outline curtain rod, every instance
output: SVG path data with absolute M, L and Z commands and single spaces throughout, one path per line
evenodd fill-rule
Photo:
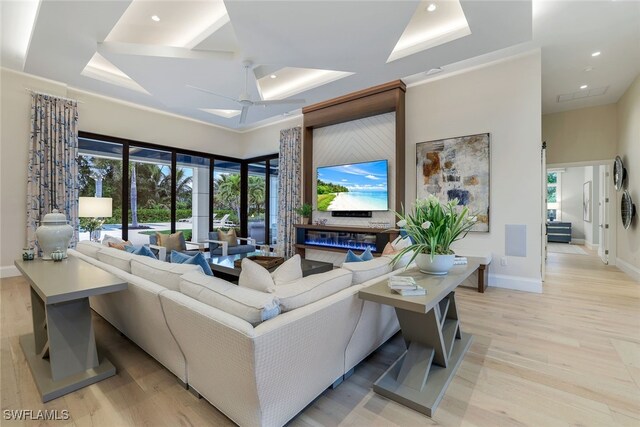
M 27 88 L 25 88 L 25 90 L 33 94 L 39 94 L 57 98 L 68 101 L 73 101 L 79 103 L 83 103 L 85 102 L 77 99 L 76 99 L 64 97 L 43 92 L 37 91 L 33 89 Z

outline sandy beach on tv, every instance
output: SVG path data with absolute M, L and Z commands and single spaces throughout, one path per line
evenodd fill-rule
M 387 200 L 388 196 L 386 191 L 378 191 L 376 192 L 352 192 L 336 193 L 336 197 L 332 200 L 327 209 L 329 211 L 337 211 L 356 210 L 360 211 L 369 210 L 387 210 Z

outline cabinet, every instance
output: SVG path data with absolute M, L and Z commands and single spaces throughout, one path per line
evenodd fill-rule
M 572 227 L 570 222 L 558 222 L 554 221 L 552 222 L 547 222 L 547 241 L 550 242 L 571 243 L 571 227 Z

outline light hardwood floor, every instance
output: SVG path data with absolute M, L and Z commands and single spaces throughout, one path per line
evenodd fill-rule
M 640 285 L 615 268 L 603 266 L 595 256 L 549 254 L 547 281 L 542 295 L 490 288 L 483 295 L 465 287 L 458 290 L 457 297 L 462 327 L 476 337 L 432 420 L 371 392 L 372 383 L 403 350 L 401 338 L 396 336 L 357 368 L 354 375 L 335 390 L 327 390 L 290 423 L 296 426 L 364 425 L 529 426 L 640 426 Z M 1 409 L 68 409 L 71 417 L 69 421 L 19 423 L 2 420 L 2 425 L 149 426 L 184 426 L 231 425 L 230 421 L 203 399 L 199 400 L 182 388 L 173 375 L 97 316 L 95 324 L 98 342 L 118 369 L 116 376 L 46 404 L 41 403 L 18 342 L 18 336 L 31 330 L 28 286 L 22 278 L 1 280 L 0 291 L 1 321 Z

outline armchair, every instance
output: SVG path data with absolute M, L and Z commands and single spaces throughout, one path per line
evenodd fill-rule
M 205 248 L 205 244 L 195 242 L 185 241 L 183 236 L 181 234 L 180 243 L 180 248 L 179 252 L 189 255 L 195 255 L 199 252 L 204 252 Z M 159 260 L 170 261 L 170 253 L 167 253 L 167 248 L 163 246 L 158 245 L 157 239 L 155 235 L 149 235 L 149 247 L 153 250 L 157 251 L 158 258 Z M 196 250 L 188 250 L 187 247 L 188 245 L 192 246 L 194 245 L 199 248 Z
M 209 243 L 210 256 L 224 256 L 240 254 L 254 252 L 256 249 L 256 243 L 255 239 L 248 237 L 250 238 L 237 237 L 238 243 L 236 246 L 229 246 L 229 243 L 218 239 L 218 233 L 215 231 L 209 233 L 209 238 L 203 242 Z M 247 242 L 244 244 L 240 242 Z

